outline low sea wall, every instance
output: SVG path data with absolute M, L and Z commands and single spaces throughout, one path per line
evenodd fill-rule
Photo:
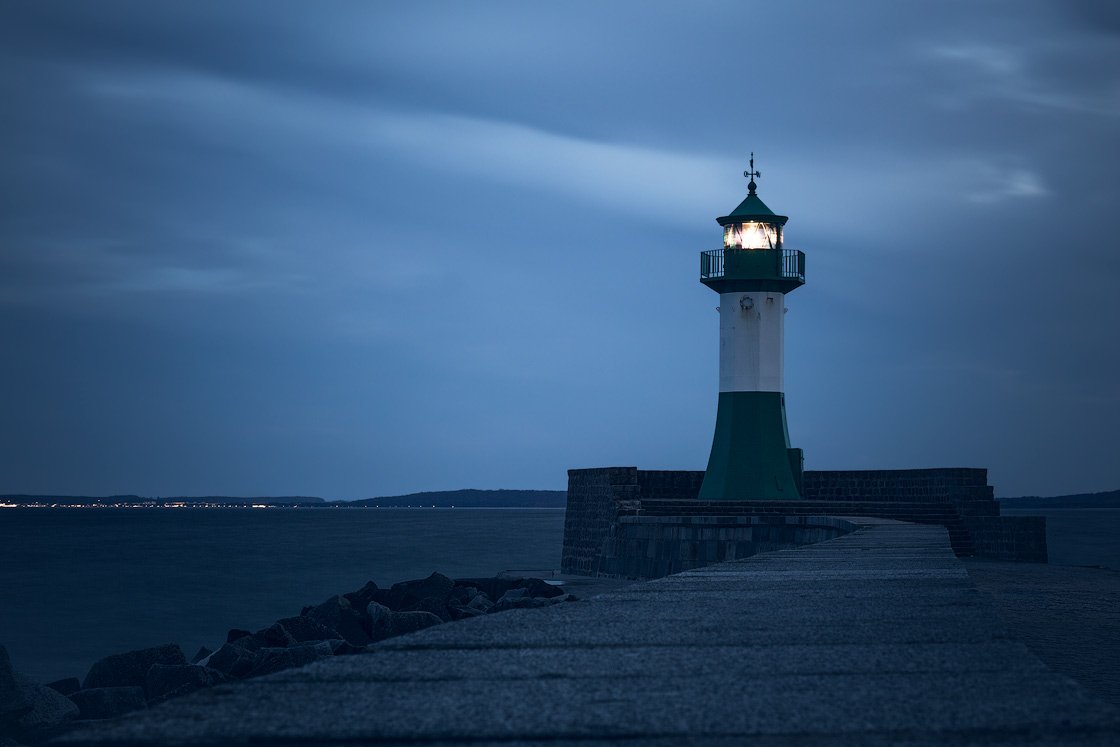
M 994 489 L 987 482 L 987 470 L 983 468 L 932 468 L 899 470 L 810 471 L 804 473 L 802 496 L 804 500 L 911 502 L 949 504 L 955 507 L 962 516 L 999 516 L 999 505 L 994 499 Z
M 654 579 L 716 563 L 743 559 L 760 553 L 789 549 L 838 537 L 854 529 L 854 525 L 835 517 L 735 516 L 728 517 L 620 516 L 612 526 L 591 575 L 633 579 Z
M 637 503 L 639 498 L 638 471 L 636 467 L 614 467 L 616 468 L 574 469 L 569 472 L 561 567 L 561 572 L 582 575 L 593 575 L 603 548 L 603 544 L 619 514 L 620 507 Z
M 805 471 L 802 501 L 767 502 L 737 501 L 703 504 L 698 499 L 704 471 L 640 470 L 633 466 L 570 470 L 561 568 L 565 573 L 596 575 L 605 572 L 607 553 L 618 553 L 617 547 L 607 545 L 613 533 L 621 538 L 622 517 L 724 515 L 869 516 L 945 526 L 958 556 L 1039 562 L 1047 562 L 1045 517 L 1002 517 L 984 468 L 946 468 L 895 470 Z M 644 550 L 657 556 L 670 550 Z

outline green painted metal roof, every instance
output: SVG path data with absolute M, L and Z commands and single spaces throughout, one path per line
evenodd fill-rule
M 777 215 L 765 205 L 757 195 L 754 189 L 753 181 L 748 196 L 728 215 L 716 218 L 720 225 L 725 225 L 744 220 L 757 220 L 773 224 L 784 225 L 788 219 L 788 216 Z
M 726 217 L 748 217 L 775 216 L 775 213 L 766 206 L 757 195 L 753 191 Z

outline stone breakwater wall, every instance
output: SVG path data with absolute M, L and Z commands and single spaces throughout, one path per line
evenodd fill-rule
M 994 489 L 987 483 L 987 470 L 982 468 L 936 468 L 931 469 L 835 471 L 812 471 L 804 473 L 802 496 L 805 500 L 919 502 L 953 505 L 964 516 L 999 516 L 999 505 L 994 499 Z
M 854 529 L 854 525 L 835 517 L 737 516 L 726 517 L 622 516 L 611 527 L 596 568 L 597 575 L 638 579 L 654 579 L 717 563 L 742 559 L 762 553 L 793 548 L 838 537 Z
M 621 527 L 622 516 L 698 517 L 703 516 L 869 516 L 945 526 L 957 556 L 1019 561 L 1046 562 L 1045 517 L 1003 517 L 987 479 L 987 470 L 974 468 L 944 468 L 901 470 L 805 471 L 802 500 L 773 502 L 738 501 L 702 503 L 697 497 L 705 472 L 642 470 L 630 466 L 569 470 L 568 498 L 561 568 L 566 573 L 593 575 L 615 575 L 621 552 L 619 542 L 634 540 Z M 675 551 L 647 546 L 640 549 L 648 555 L 668 558 Z

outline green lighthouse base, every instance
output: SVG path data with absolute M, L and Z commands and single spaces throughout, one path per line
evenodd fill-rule
M 717 420 L 711 453 L 699 496 L 700 501 L 747 501 L 800 500 L 803 458 L 801 449 L 790 449 L 783 392 L 721 392 L 718 399 Z

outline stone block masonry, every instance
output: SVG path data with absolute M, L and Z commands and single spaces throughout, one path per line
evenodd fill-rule
M 698 498 L 704 471 L 648 471 L 630 467 L 569 470 L 568 506 L 561 566 L 565 574 L 604 575 L 619 567 L 618 561 L 606 564 L 607 553 L 618 553 L 618 545 L 606 545 L 612 535 L 617 543 L 629 530 L 620 528 L 621 516 L 756 516 L 760 515 L 809 516 L 875 516 L 945 526 L 957 556 L 1040 562 L 1046 562 L 1045 517 L 1002 517 L 987 478 L 987 470 L 976 468 L 944 468 L 903 470 L 805 471 L 801 501 L 775 503 L 744 501 L 701 502 Z M 647 549 L 643 551 L 667 558 L 671 551 Z M 714 550 L 696 551 L 712 555 Z
M 639 497 L 638 472 L 637 467 L 615 467 L 609 468 L 569 470 L 569 477 L 561 568 L 564 573 L 594 575 L 595 567 L 604 542 L 621 508 L 630 508 Z
M 936 468 L 931 469 L 835 471 L 810 471 L 804 473 L 802 497 L 807 500 L 858 501 L 898 501 L 952 504 L 962 516 L 999 516 L 998 504 L 994 499 L 994 491 L 987 481 L 987 470 L 982 468 Z
M 794 548 L 838 537 L 854 529 L 854 525 L 836 517 L 776 516 L 697 516 L 689 517 L 667 516 L 621 516 L 612 526 L 594 571 L 595 575 L 634 579 L 653 579 L 721 562 L 743 559 L 761 553 Z

